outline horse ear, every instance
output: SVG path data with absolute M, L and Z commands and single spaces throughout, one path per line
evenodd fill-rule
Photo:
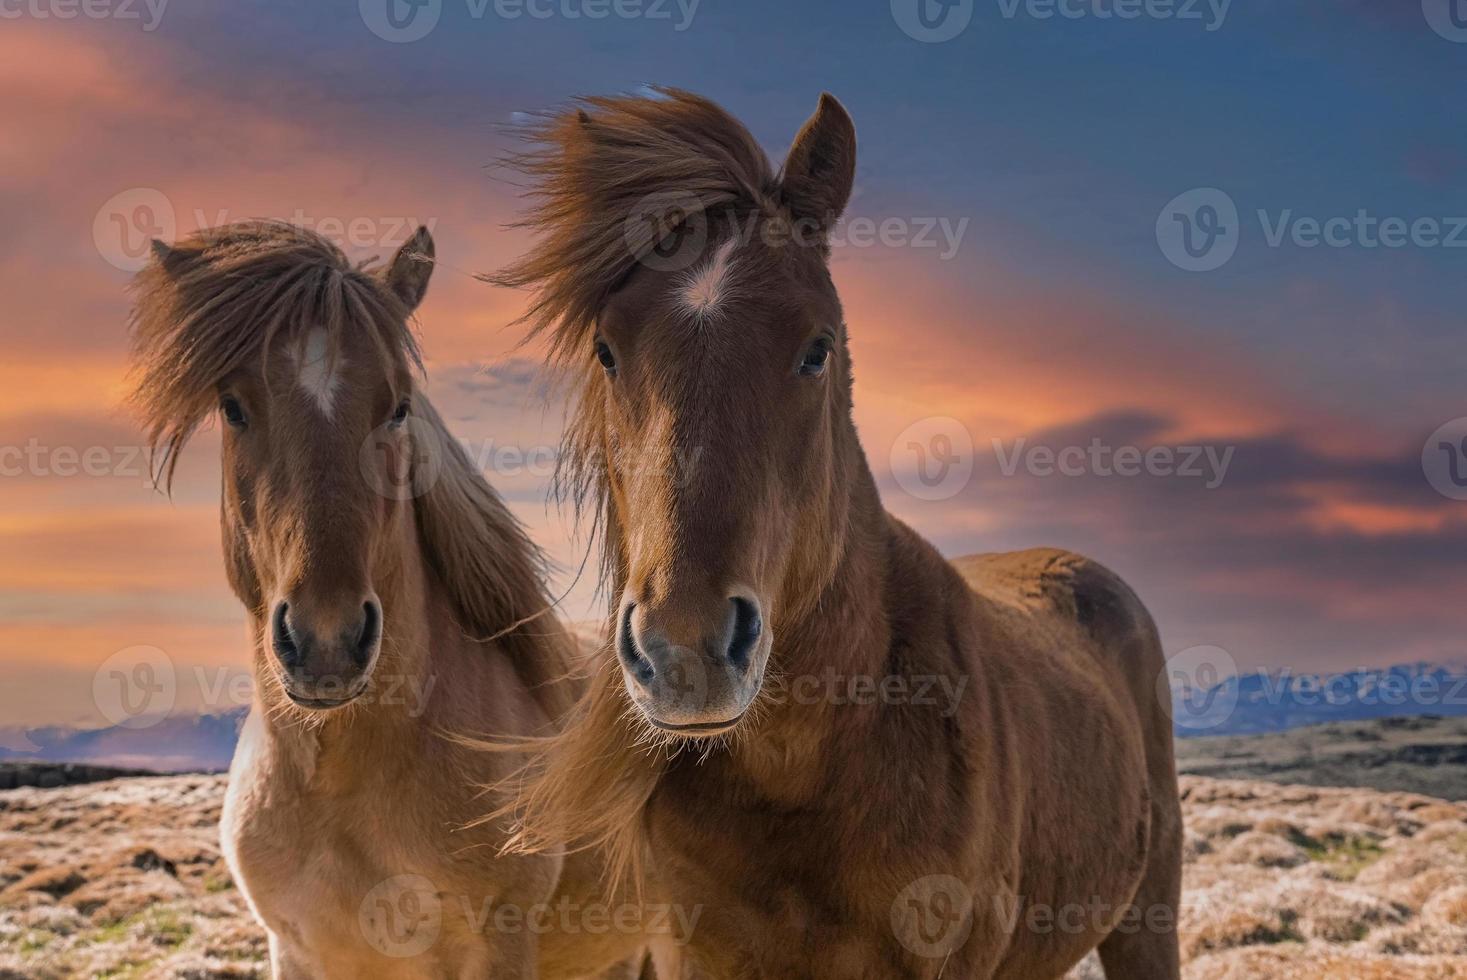
M 176 248 L 158 239 L 151 239 L 151 251 L 154 259 L 169 276 L 175 276 L 181 271 L 189 256 L 184 250 Z
M 817 109 L 800 131 L 786 159 L 782 172 L 782 186 L 785 200 L 795 219 L 815 223 L 822 234 L 828 234 L 844 210 L 853 188 L 856 157 L 856 137 L 853 121 L 839 101 L 828 93 L 822 93 Z
M 412 237 L 395 254 L 385 274 L 386 284 L 401 301 L 410 312 L 416 309 L 424 297 L 434 267 L 435 249 L 432 237 L 426 226 L 420 226 Z

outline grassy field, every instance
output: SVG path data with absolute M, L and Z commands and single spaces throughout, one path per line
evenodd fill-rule
M 1183 780 L 1186 816 L 1186 894 L 1180 924 L 1188 980 L 1333 980 L 1344 978 L 1444 980 L 1467 977 L 1467 806 L 1412 794 L 1308 787 L 1187 776 Z M 221 861 L 216 835 L 223 777 L 125 778 L 88 785 L 0 792 L 0 978 L 167 978 L 203 980 L 265 976 L 265 942 Z M 1100 976 L 1089 963 L 1075 977 Z

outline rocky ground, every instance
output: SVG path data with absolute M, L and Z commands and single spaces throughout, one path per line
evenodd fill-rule
M 1183 781 L 1187 822 L 1186 889 L 1181 928 L 1187 980 L 1333 980 L 1337 978 L 1467 980 L 1467 806 L 1406 793 L 1291 786 L 1187 776 Z M 81 977 L 198 979 L 264 976 L 265 945 L 220 857 L 216 836 L 223 777 L 188 776 L 127 779 L 50 789 L 24 788 L 0 792 L 0 979 Z M 1099 976 L 1090 966 L 1076 976 Z

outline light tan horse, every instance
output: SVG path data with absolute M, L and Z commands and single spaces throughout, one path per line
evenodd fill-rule
M 1096 947 L 1114 980 L 1174 980 L 1179 974 L 1176 932 L 1181 830 L 1168 712 L 1155 690 L 1164 661 L 1152 619 L 1125 583 L 1088 559 L 1055 549 L 945 561 L 931 545 L 884 510 L 852 422 L 852 367 L 842 310 L 829 273 L 829 235 L 853 188 L 855 127 L 837 100 L 825 95 L 777 174 L 746 129 L 712 102 L 668 89 L 655 98 L 592 98 L 532 125 L 522 166 L 538 183 L 529 224 L 542 234 L 531 254 L 492 280 L 536 289 L 529 316 L 575 379 L 565 490 L 596 507 L 615 601 L 604 666 L 565 732 L 547 747 L 519 803 L 524 849 L 556 848 L 563 839 L 611 847 L 624 867 L 647 861 L 679 902 L 707 905 L 689 949 L 711 977 L 789 980 L 1055 978 Z
M 169 481 L 180 450 L 198 426 L 216 413 L 223 433 L 223 543 L 229 582 L 250 613 L 256 698 L 233 762 L 221 830 L 229 867 L 268 934 L 275 977 L 582 977 L 636 953 L 644 943 L 633 928 L 599 933 L 577 928 L 575 917 L 596 901 L 598 866 L 589 856 L 565 864 L 559 854 L 501 856 L 502 826 L 474 823 L 484 808 L 482 788 L 507 774 L 511 760 L 474 751 L 449 736 L 544 733 L 571 703 L 569 638 L 548 610 L 541 557 L 414 384 L 419 355 L 408 322 L 430 280 L 434 245 L 423 228 L 379 274 L 353 267 L 325 238 L 284 224 L 252 221 L 204 231 L 173 247 L 155 243 L 155 261 L 139 275 L 134 323 L 139 404 Z

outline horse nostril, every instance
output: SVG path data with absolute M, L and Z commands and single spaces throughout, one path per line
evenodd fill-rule
M 359 666 L 365 666 L 371 659 L 380 639 L 382 618 L 379 605 L 374 601 L 368 600 L 364 605 L 364 617 L 354 652 L 354 658 Z
M 733 607 L 733 622 L 726 655 L 730 663 L 742 670 L 749 666 L 751 654 L 757 645 L 762 632 L 762 620 L 757 603 L 753 600 L 741 597 L 733 597 L 730 601 Z
M 647 684 L 654 678 L 656 671 L 652 661 L 643 655 L 639 649 L 632 625 L 632 617 L 636 603 L 628 602 L 623 608 L 617 634 L 616 646 L 619 657 L 626 669 L 630 670 L 641 683 Z
M 286 667 L 295 667 L 300 659 L 300 650 L 288 623 L 288 603 L 279 602 L 272 617 L 272 645 L 277 655 Z

